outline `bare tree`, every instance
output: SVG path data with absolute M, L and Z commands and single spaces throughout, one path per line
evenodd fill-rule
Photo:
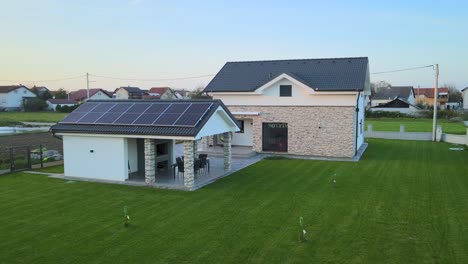
M 440 87 L 444 87 L 448 88 L 448 101 L 451 102 L 457 102 L 457 103 L 461 102 L 463 97 L 461 91 L 457 89 L 455 85 L 451 84 L 444 84 L 444 85 Z
M 202 85 L 198 86 L 197 86 L 193 91 L 189 92 L 188 97 L 191 99 L 212 99 L 212 96 L 208 95 L 207 93 L 203 91 L 205 87 Z

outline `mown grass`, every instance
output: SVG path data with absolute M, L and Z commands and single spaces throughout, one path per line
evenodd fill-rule
M 400 125 L 404 125 L 407 132 L 432 132 L 433 121 L 432 119 L 418 118 L 365 118 L 365 124 L 366 122 L 365 128 L 367 131 L 367 125 L 372 123 L 374 131 L 400 131 Z M 462 122 L 451 122 L 445 119 L 438 119 L 438 125 L 442 126 L 443 133 L 456 134 L 466 134 L 466 128 Z
M 64 165 L 57 165 L 59 166 L 43 167 L 45 168 L 35 169 L 34 171 L 50 173 L 64 173 Z
M 194 192 L 187 192 L 85 182 L 72 182 L 23 173 L 0 177 L 0 262 L 5 263 L 468 263 L 468 205 L 468 151 L 449 151 L 450 144 L 442 143 L 403 141 L 369 140 L 369 146 L 360 163 L 302 160 L 264 160 Z M 306 243 L 298 243 L 299 216 L 304 217 L 308 238 Z M 123 228 L 123 206 L 129 206 L 131 227 Z
M 15 124 L 22 122 L 51 122 L 49 123 L 57 122 L 64 118 L 68 113 L 48 112 L 0 112 L 0 125 L 3 126 Z

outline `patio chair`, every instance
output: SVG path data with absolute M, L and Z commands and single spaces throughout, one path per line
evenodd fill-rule
M 210 162 L 208 158 L 208 154 L 199 154 L 199 158 L 200 160 L 204 159 L 204 169 L 208 171 L 209 173 L 210 167 Z
M 203 157 L 199 157 L 200 163 L 200 169 L 203 175 L 205 175 L 207 171 L 207 160 L 206 156 L 201 156 Z
M 177 176 L 179 175 L 179 173 L 183 173 L 181 174 L 184 175 L 184 161 L 179 157 L 176 158 L 177 169 L 178 167 Z
M 201 161 L 200 159 L 196 159 L 194 162 L 194 174 L 196 178 L 199 175 L 201 166 L 199 165 L 201 165 Z

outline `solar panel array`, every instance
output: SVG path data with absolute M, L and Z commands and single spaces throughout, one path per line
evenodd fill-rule
M 82 105 L 61 121 L 61 123 L 80 124 L 118 125 L 158 126 L 172 126 L 195 127 L 205 114 L 209 111 L 213 104 L 212 102 L 160 102 L 156 103 L 148 102 L 90 102 Z

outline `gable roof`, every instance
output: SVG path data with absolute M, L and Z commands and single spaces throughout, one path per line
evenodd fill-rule
M 156 93 L 160 95 L 162 95 L 170 89 L 169 87 L 151 87 L 153 88 L 149 89 L 149 93 Z
M 52 104 L 77 104 L 77 101 L 70 99 L 48 99 L 47 101 Z
M 373 94 L 371 99 L 389 99 L 387 100 L 398 98 L 408 99 L 411 95 L 412 90 L 413 92 L 413 97 L 414 95 L 414 91 L 413 86 L 392 86 L 388 87 L 378 88 L 374 94 Z
M 24 88 L 28 90 L 29 90 L 26 86 L 22 85 L 10 85 L 8 86 L 0 86 L 0 93 L 8 93 L 15 90 L 20 88 Z
M 78 89 L 80 90 L 70 92 L 69 94 L 69 98 L 73 100 L 80 101 L 86 98 L 87 98 L 87 89 Z M 102 92 L 107 96 L 111 98 L 113 96 L 106 91 L 100 88 L 92 88 L 94 89 L 89 89 L 89 93 L 90 97 L 94 96 L 97 92 L 101 91 Z
M 280 75 L 285 73 L 310 87 L 320 91 L 362 91 L 365 87 L 368 70 L 368 57 L 356 57 L 354 58 L 309 59 L 285 60 L 259 61 L 231 62 L 227 62 L 209 84 L 205 87 L 204 92 L 251 92 Z
M 126 87 L 120 87 L 115 90 L 122 89 L 126 90 L 129 93 L 142 94 L 146 92 L 138 87 L 132 87 L 128 86 Z
M 421 108 L 412 104 L 407 101 L 400 98 L 396 98 L 391 101 L 372 107 L 370 108 L 409 108 L 410 106 L 420 110 Z
M 460 90 L 463 92 L 468 89 L 468 87 L 466 87 Z
M 182 126 L 144 125 L 138 125 L 128 124 L 124 125 L 120 124 L 80 124 L 66 123 L 61 121 L 50 128 L 53 133 L 70 133 L 105 134 L 134 135 L 172 136 L 196 136 L 208 121 L 215 113 L 220 106 L 223 109 L 236 126 L 240 128 L 235 118 L 223 103 L 221 100 L 167 100 L 144 100 L 138 99 L 136 100 L 121 100 L 109 102 L 108 100 L 90 100 L 81 105 L 85 107 L 88 104 L 99 102 L 105 103 L 124 104 L 130 102 L 135 104 L 150 103 L 153 105 L 159 104 L 178 103 L 190 103 L 205 102 L 212 103 L 211 107 L 208 110 L 201 118 L 199 122 L 194 127 L 186 126 Z M 73 113 L 80 109 L 78 108 L 71 113 Z
M 415 96 L 423 95 L 428 98 L 434 98 L 434 92 L 435 88 L 415 88 Z M 449 91 L 449 89 L 444 87 L 440 87 L 442 88 L 438 88 L 438 93 L 448 93 Z

